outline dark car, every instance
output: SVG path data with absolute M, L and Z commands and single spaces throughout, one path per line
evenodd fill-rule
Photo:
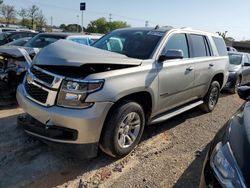
M 234 188 L 245 188 L 250 186 L 250 159 L 249 161 L 250 153 L 250 90 L 250 86 L 241 86 L 238 90 L 239 96 L 248 102 L 242 105 L 239 109 L 234 115 L 223 127 L 217 134 L 212 142 L 204 163 L 203 170 L 201 178 L 200 188 L 206 188 L 204 187 L 215 188 L 223 187 Z
M 24 37 L 26 38 L 21 38 L 8 43 L 3 46 L 23 46 L 33 37 Z
M 250 54 L 248 53 L 232 52 L 230 52 L 228 53 L 230 62 L 229 69 L 229 75 L 228 80 L 224 88 L 224 90 L 226 90 L 230 92 L 231 93 L 235 93 L 237 92 L 237 88 L 241 85 L 245 85 L 249 83 L 250 83 Z
M 7 32 L 4 32 L 0 33 L 0 45 L 3 45 L 18 39 L 26 37 L 35 37 L 33 36 L 37 35 L 37 33 L 28 31 L 11 31 Z
M 0 47 L 0 96 L 1 94 L 0 101 L 0 106 L 5 106 L 9 104 L 12 104 L 15 98 L 16 89 L 18 85 L 23 79 L 24 76 L 27 69 L 27 62 L 30 63 L 33 58 L 37 53 L 40 49 L 61 39 L 67 39 L 71 36 L 73 36 L 76 34 L 68 33 L 40 33 L 28 41 L 23 47 L 17 46 L 5 46 Z

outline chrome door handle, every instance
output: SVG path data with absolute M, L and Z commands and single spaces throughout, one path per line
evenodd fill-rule
M 194 69 L 191 65 L 190 67 L 186 68 L 187 71 L 192 71 Z
M 209 67 L 213 67 L 214 65 L 214 63 L 210 63 L 209 66 Z

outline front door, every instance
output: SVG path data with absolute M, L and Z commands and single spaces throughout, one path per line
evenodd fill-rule
M 190 58 L 188 43 L 186 34 L 181 33 L 177 33 L 172 35 L 168 40 L 163 50 L 162 54 L 166 53 L 168 49 L 169 50 L 183 50 L 184 59 L 167 60 L 162 62 L 158 62 L 159 68 L 159 101 L 158 99 L 159 113 L 160 113 L 165 111 L 183 104 L 191 100 L 193 96 L 192 92 L 194 85 L 194 73 L 195 65 Z

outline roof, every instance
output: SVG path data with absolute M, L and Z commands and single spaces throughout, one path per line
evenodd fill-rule
M 120 30 L 133 30 L 150 31 L 156 31 L 166 33 L 170 31 L 181 31 L 200 34 L 206 35 L 209 35 L 217 37 L 221 37 L 216 33 L 208 32 L 206 31 L 196 30 L 189 27 L 177 28 L 175 28 L 171 26 L 167 26 L 157 27 L 157 25 L 154 29 L 154 27 L 137 27 L 127 28 L 117 29 Z

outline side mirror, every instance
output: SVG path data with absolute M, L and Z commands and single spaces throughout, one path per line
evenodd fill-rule
M 250 86 L 241 86 L 239 87 L 238 88 L 238 94 L 240 98 L 247 101 L 250 100 Z
M 161 62 L 166 60 L 177 59 L 183 59 L 184 57 L 183 52 L 182 50 L 174 49 L 170 49 L 172 50 L 167 50 L 167 52 L 159 57 L 159 61 Z
M 249 62 L 245 62 L 244 65 L 245 66 L 250 66 L 250 63 Z

